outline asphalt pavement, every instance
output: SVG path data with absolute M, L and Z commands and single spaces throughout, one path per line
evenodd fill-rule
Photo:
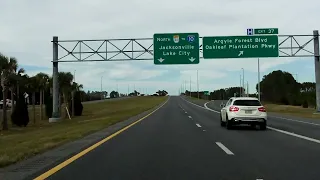
M 318 180 L 320 176 L 320 144 L 290 135 L 269 129 L 265 131 L 256 130 L 249 127 L 240 127 L 229 130 L 220 126 L 219 113 L 208 110 L 202 105 L 194 105 L 179 97 L 170 97 L 167 103 L 157 111 L 143 120 L 109 140 L 53 174 L 47 178 L 52 180 L 77 179 L 97 179 L 120 180 L 126 179 L 135 180 L 151 179 L 156 180 L 175 180 L 179 179 L 188 180 L 255 180 L 259 179 L 268 180 L 286 179 L 295 180 Z

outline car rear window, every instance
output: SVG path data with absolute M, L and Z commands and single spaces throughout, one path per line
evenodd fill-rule
M 257 100 L 237 100 L 235 101 L 234 101 L 233 105 L 240 106 L 261 106 L 261 103 Z

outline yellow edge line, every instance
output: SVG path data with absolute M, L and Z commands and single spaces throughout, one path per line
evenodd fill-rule
M 34 179 L 35 180 L 43 180 L 47 178 L 58 171 L 71 163 L 84 155 L 88 153 L 92 150 L 96 148 L 107 141 L 121 133 L 146 118 L 154 113 L 162 107 L 168 102 L 169 98 L 168 98 L 166 102 L 164 103 L 159 107 L 150 113 L 136 121 L 120 130 L 116 132 L 102 140 L 98 142 L 84 150 L 70 158 L 61 163 L 44 173 Z

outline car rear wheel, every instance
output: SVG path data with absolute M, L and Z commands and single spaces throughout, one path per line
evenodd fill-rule
M 228 119 L 228 116 L 226 114 L 226 120 L 225 124 L 227 125 L 225 125 L 227 129 L 231 129 L 232 128 L 232 124 L 231 123 Z
M 250 125 L 252 129 L 256 129 L 256 124 L 252 124 Z
M 223 128 L 226 124 L 226 123 L 222 121 L 222 116 L 220 114 L 220 124 Z
M 262 130 L 266 130 L 266 122 L 265 122 L 261 124 L 260 125 L 260 129 Z

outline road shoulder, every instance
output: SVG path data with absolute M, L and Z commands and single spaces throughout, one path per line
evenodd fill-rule
M 165 102 L 149 110 L 125 120 L 110 126 L 102 130 L 89 135 L 83 138 L 63 145 L 30 158 L 4 168 L 0 168 L 0 180 L 13 180 L 24 179 L 33 175 L 40 172 L 44 172 L 48 170 L 52 167 L 59 164 L 69 158 L 94 144 L 99 141 L 133 123 L 137 121 L 163 105 Z

